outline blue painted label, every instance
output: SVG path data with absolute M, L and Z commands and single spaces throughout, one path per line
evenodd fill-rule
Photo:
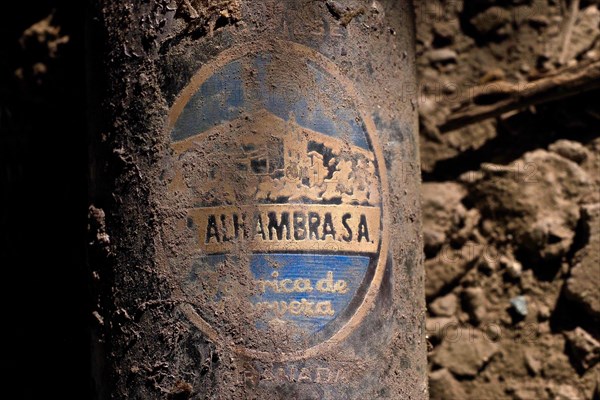
M 301 254 L 261 254 L 253 257 L 251 267 L 259 288 L 259 292 L 252 301 L 265 312 L 265 316 L 294 323 L 307 330 L 315 332 L 320 330 L 345 309 L 353 298 L 364 277 L 370 262 L 369 257 L 352 256 Z
M 227 51 L 212 64 L 201 69 L 173 106 L 170 117 L 173 160 L 164 177 L 179 213 L 173 217 L 173 225 L 182 227 L 166 234 L 166 242 L 172 242 L 169 261 L 181 278 L 182 291 L 194 306 L 186 311 L 202 330 L 240 314 L 274 341 L 296 341 L 309 348 L 336 337 L 347 335 L 351 320 L 361 321 L 380 284 L 388 239 L 384 227 L 385 167 L 370 116 L 360 111 L 357 92 L 334 64 L 316 52 L 297 44 L 273 41 Z

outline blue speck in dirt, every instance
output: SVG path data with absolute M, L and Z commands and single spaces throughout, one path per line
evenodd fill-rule
M 513 308 L 520 316 L 525 317 L 528 315 L 528 309 L 527 300 L 525 296 L 519 296 L 512 298 L 510 302 Z

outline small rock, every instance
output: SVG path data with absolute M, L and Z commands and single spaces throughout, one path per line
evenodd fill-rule
M 530 388 L 519 388 L 514 392 L 513 397 L 514 400 L 537 400 L 540 398 L 537 390 Z
M 529 387 L 522 387 L 516 384 L 515 387 L 511 387 L 512 400 L 538 400 L 543 397 L 539 396 L 541 395 L 541 388 Z
M 463 186 L 452 182 L 444 183 L 425 183 L 421 186 L 423 217 L 424 231 L 434 231 L 446 233 L 452 229 L 456 224 L 456 219 L 464 217 L 466 210 L 462 202 L 467 193 Z
M 584 59 L 591 60 L 597 60 L 599 57 L 600 59 L 600 51 L 596 50 L 597 49 L 592 49 L 585 53 L 584 58 Z
M 553 400 L 584 400 L 580 393 L 577 389 L 570 385 L 562 384 L 557 388 L 553 388 L 552 392 L 554 395 Z
M 550 308 L 546 305 L 544 304 L 540 304 L 538 310 L 538 320 L 540 321 L 544 321 L 548 320 L 551 316 L 551 312 Z
M 438 49 L 432 50 L 427 53 L 427 57 L 432 64 L 441 63 L 456 62 L 458 55 L 454 50 L 447 48 Z
M 171 391 L 169 398 L 176 399 L 189 399 L 192 395 L 194 389 L 190 383 L 180 380 L 175 383 L 175 385 Z
M 457 299 L 456 295 L 450 293 L 445 296 L 438 298 L 429 305 L 429 309 L 433 315 L 441 317 L 448 317 L 452 316 L 456 313 L 457 305 Z
M 474 377 L 492 358 L 499 350 L 498 345 L 490 340 L 480 331 L 474 330 L 462 330 L 451 340 L 444 340 L 438 349 L 431 358 L 434 364 L 446 368 L 451 371 L 454 375 L 464 377 Z
M 534 15 L 529 18 L 529 23 L 532 27 L 536 28 L 540 28 L 548 26 L 550 23 L 549 19 L 544 15 Z
M 547 335 L 545 334 L 551 333 L 550 323 L 549 321 L 545 321 L 545 322 L 539 324 L 538 327 L 538 332 L 540 336 Z
M 485 294 L 482 288 L 468 288 L 463 291 L 463 299 L 465 307 L 465 311 L 468 313 L 471 320 L 475 325 L 479 325 L 484 319 L 487 311 L 486 308 L 486 299 Z
M 444 243 L 446 239 L 445 233 L 438 230 L 432 229 L 428 227 L 423 227 L 423 236 L 425 253 L 429 256 L 434 255 L 439 251 L 441 247 Z
M 472 184 L 484 178 L 484 174 L 480 171 L 467 171 L 460 175 L 458 179 L 460 183 L 468 184 Z
M 470 238 L 472 238 L 481 219 L 481 214 L 476 208 L 472 208 L 467 211 L 464 215 L 463 221 L 463 225 L 456 233 L 451 236 L 452 244 L 455 246 L 461 246 L 465 244 Z
M 578 364 L 581 370 L 586 370 L 594 366 L 600 359 L 600 343 L 596 340 L 588 333 L 580 327 L 575 328 L 577 329 L 564 333 L 568 341 L 571 354 Z
M 539 282 L 535 276 L 535 275 L 532 269 L 524 271 L 523 272 L 521 276 L 520 283 L 521 290 L 524 292 L 528 292 L 535 291 L 539 284 Z
M 462 214 L 466 211 L 461 203 L 468 193 L 464 186 L 453 182 L 445 182 L 441 183 L 435 182 L 425 182 L 421 188 L 423 197 L 423 201 L 437 211 L 438 210 L 446 212 L 458 213 Z
M 460 30 L 458 24 L 453 21 L 449 21 L 448 23 L 444 23 L 440 20 L 439 23 L 433 24 L 434 43 L 436 44 L 436 47 L 439 47 L 451 45 L 454 41 L 455 36 Z
M 429 392 L 431 400 L 447 400 L 466 399 L 467 397 L 465 392 L 462 388 L 460 384 L 447 369 L 439 369 L 441 370 L 434 371 L 429 374 Z
M 517 279 L 521 277 L 523 269 L 521 263 L 509 257 L 504 256 L 500 258 L 501 265 L 506 269 L 506 273 L 509 278 L 513 279 Z
M 432 341 L 437 343 L 442 341 L 446 337 L 456 337 L 459 329 L 459 324 L 457 319 L 453 317 L 439 317 L 435 318 L 426 318 L 426 334 Z
M 451 95 L 457 92 L 458 88 L 459 89 L 456 83 L 452 81 L 443 81 L 439 83 L 443 84 L 442 85 L 442 93 L 446 95 Z
M 600 319 L 600 282 L 600 274 L 599 270 L 600 260 L 600 223 L 600 204 L 584 206 L 581 211 L 582 217 L 581 221 L 585 232 L 588 237 L 588 243 L 580 250 L 575 255 L 573 259 L 573 266 L 571 270 L 571 275 L 567 282 L 565 290 L 565 294 L 568 299 L 578 304 L 587 312 L 589 316 L 595 319 Z
M 530 373 L 532 376 L 536 376 L 540 374 L 542 367 L 542 365 L 540 361 L 536 358 L 535 358 L 531 352 L 531 350 L 527 349 L 524 353 L 524 362 L 527 369 Z
M 580 164 L 588 158 L 590 154 L 589 150 L 580 143 L 568 140 L 559 140 L 548 147 L 550 151 L 568 159 L 577 163 Z
M 496 68 L 489 70 L 480 78 L 478 83 L 481 85 L 492 82 L 497 81 L 501 81 L 505 80 L 506 76 L 506 73 L 500 68 Z
M 471 193 L 470 198 L 474 199 L 473 206 L 481 211 L 482 215 L 494 215 L 499 237 L 512 235 L 516 249 L 530 263 L 538 275 L 551 274 L 547 266 L 559 261 L 571 250 L 580 214 L 580 206 L 579 201 L 593 191 L 593 181 L 588 173 L 576 163 L 556 154 L 542 150 L 537 150 L 526 154 L 514 164 L 514 168 L 502 170 L 497 168 L 493 171 L 485 171 L 488 175 L 483 179 L 470 186 Z
M 425 261 L 426 279 L 425 285 L 426 297 L 429 299 L 436 297 L 443 290 L 457 284 L 460 279 L 465 276 L 472 267 L 474 267 L 483 250 L 481 245 L 471 242 L 467 242 L 461 249 L 454 249 L 447 245 L 444 245 L 436 257 Z
M 491 276 L 497 268 L 497 264 L 494 258 L 489 255 L 485 253 L 484 254 L 478 261 L 477 266 L 479 271 L 488 276 Z
M 99 324 L 100 325 L 104 325 L 104 318 L 96 311 L 95 310 L 92 314 L 95 318 Z
M 487 339 L 493 342 L 498 342 L 502 337 L 502 331 L 499 325 L 495 324 L 486 324 L 485 329 L 485 334 Z
M 508 265 L 506 270 L 507 274 L 510 278 L 515 279 L 520 278 L 522 274 L 522 265 L 519 261 L 514 261 Z
M 522 63 L 520 67 L 519 66 L 519 71 L 525 74 L 529 74 L 531 71 L 531 67 L 530 65 L 526 63 Z
M 519 296 L 512 298 L 510 301 L 512 308 L 516 313 L 519 317 L 525 318 L 528 314 L 528 307 L 527 300 L 525 296 Z
M 506 24 L 502 26 L 497 30 L 496 29 L 495 36 L 498 37 L 505 37 L 510 36 L 513 32 L 512 26 L 510 24 Z
M 511 16 L 509 11 L 501 7 L 493 6 L 472 18 L 470 21 L 471 25 L 475 28 L 478 33 L 482 35 L 487 35 L 499 30 L 510 22 Z

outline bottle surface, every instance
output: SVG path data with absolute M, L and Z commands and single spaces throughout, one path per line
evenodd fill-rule
M 303 399 L 426 398 L 423 273 L 420 232 L 419 179 L 416 114 L 412 11 L 407 1 L 244 1 L 159 2 L 129 7 L 122 4 L 99 5 L 110 47 L 106 74 L 113 83 L 108 107 L 110 132 L 103 142 L 108 154 L 106 165 L 118 163 L 111 173 L 94 175 L 93 180 L 110 181 L 111 196 L 92 193 L 92 199 L 107 211 L 102 226 L 112 241 L 105 268 L 111 290 L 101 287 L 101 313 L 108 322 L 99 334 L 107 342 L 98 353 L 107 360 L 105 375 L 96 379 L 110 383 L 105 398 L 216 398 Z

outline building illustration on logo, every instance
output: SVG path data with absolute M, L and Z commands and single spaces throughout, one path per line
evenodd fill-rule
M 242 198 L 248 201 L 264 203 L 285 203 L 296 201 L 331 204 L 347 204 L 379 206 L 380 197 L 373 153 L 360 147 L 346 143 L 341 139 L 331 137 L 311 130 L 290 121 L 286 121 L 264 110 L 252 115 L 234 120 L 176 144 L 176 151 L 185 157 L 184 152 L 203 151 L 211 167 L 203 171 L 191 170 L 189 176 L 181 177 L 186 184 L 197 188 L 197 203 L 201 204 L 207 199 L 212 199 L 221 205 L 235 204 Z M 211 136 L 218 137 L 218 141 L 211 142 L 211 146 L 203 139 Z M 239 193 L 243 187 L 245 193 Z

